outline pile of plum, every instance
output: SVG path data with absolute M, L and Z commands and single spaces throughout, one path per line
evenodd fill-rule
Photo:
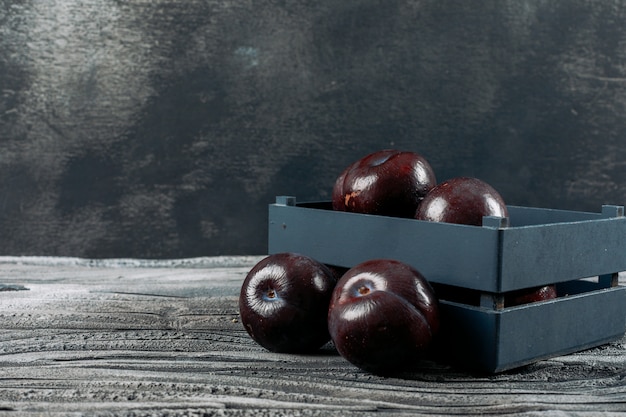
M 302 353 L 315 351 L 331 340 L 339 353 L 357 367 L 376 374 L 390 374 L 406 369 L 407 364 L 414 364 L 429 354 L 440 327 L 438 299 L 432 286 L 420 272 L 411 266 L 393 259 L 373 259 L 347 269 L 326 265 L 302 254 L 278 253 L 266 257 L 250 270 L 243 283 L 239 299 L 241 321 L 251 338 L 271 352 Z M 332 194 L 333 210 L 480 226 L 483 216 L 508 217 L 506 205 L 498 192 L 488 184 L 476 178 L 458 177 L 437 184 L 433 169 L 424 157 L 417 153 L 394 150 L 381 150 L 362 158 L 350 165 L 337 177 Z M 517 302 L 530 302 L 556 297 L 555 288 L 547 287 L 521 293 Z

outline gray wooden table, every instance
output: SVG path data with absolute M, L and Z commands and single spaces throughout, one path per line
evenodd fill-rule
M 0 414 L 11 416 L 34 415 L 193 415 L 211 416 L 284 415 L 324 416 L 411 415 L 570 415 L 581 416 L 626 414 L 626 339 L 587 351 L 547 360 L 500 375 L 480 375 L 432 362 L 402 379 L 377 377 L 364 372 L 345 361 L 329 346 L 316 355 L 290 355 L 269 353 L 249 339 L 238 318 L 237 298 L 241 283 L 248 270 L 261 257 L 224 257 L 161 261 L 0 257 Z

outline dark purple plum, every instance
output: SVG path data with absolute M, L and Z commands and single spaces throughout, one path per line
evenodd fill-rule
M 556 286 L 552 284 L 530 289 L 522 289 L 506 294 L 504 303 L 505 307 L 514 306 L 536 302 L 548 300 L 556 298 L 557 294 Z
M 427 160 L 418 153 L 388 149 L 375 152 L 364 157 L 348 166 L 337 178 L 334 185 L 332 195 L 333 210 L 398 217 L 412 218 L 419 203 L 429 190 L 437 184 L 434 172 Z
M 332 292 L 337 280 L 334 274 L 323 264 L 309 257 L 293 253 L 281 253 L 271 255 L 263 259 L 250 270 L 243 282 L 239 298 L 239 307 L 241 320 L 248 334 L 260 345 L 273 352 L 294 353 L 310 352 L 319 348 L 330 340 L 327 324 L 327 313 Z
M 476 178 L 466 177 L 456 177 L 441 183 L 430 190 L 420 203 L 415 214 L 415 219 L 437 222 L 441 222 L 481 226 L 483 216 L 508 217 L 508 210 L 502 197 L 494 188 L 485 182 Z
M 328 325 L 331 337 L 339 353 L 350 362 L 360 368 L 376 374 L 390 374 L 413 367 L 425 356 L 439 327 L 439 316 L 438 303 L 431 286 L 419 272 L 407 264 L 394 260 L 378 259 L 364 262 L 348 270 L 338 282 L 333 293 L 328 313 Z

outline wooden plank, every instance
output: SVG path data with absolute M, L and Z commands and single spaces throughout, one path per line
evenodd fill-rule
M 329 344 L 316 355 L 271 354 L 250 340 L 238 319 L 237 298 L 242 279 L 258 257 L 188 260 L 183 267 L 174 261 L 95 261 L 52 258 L 0 258 L 0 284 L 24 287 L 28 290 L 0 291 L 0 411 L 10 416 L 87 414 L 131 415 L 265 415 L 358 416 L 384 412 L 388 415 L 499 415 L 553 413 L 593 415 L 601 411 L 612 413 L 626 412 L 626 339 L 583 352 L 544 361 L 500 375 L 473 374 L 439 363 L 425 362 L 420 370 L 395 378 L 383 378 L 366 373 L 346 362 Z

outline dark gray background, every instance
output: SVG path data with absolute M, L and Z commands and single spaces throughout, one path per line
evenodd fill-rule
M 570 0 L 415 1 L 385 0 L 248 1 L 174 0 L 0 0 L 0 254 L 66 255 L 92 257 L 179 257 L 230 254 L 261 254 L 266 252 L 267 205 L 279 194 L 296 195 L 299 200 L 329 199 L 334 179 L 347 164 L 372 151 L 389 147 L 420 152 L 430 161 L 440 180 L 459 175 L 478 176 L 498 189 L 509 204 L 598 211 L 603 203 L 624 204 L 626 147 L 626 2 Z

